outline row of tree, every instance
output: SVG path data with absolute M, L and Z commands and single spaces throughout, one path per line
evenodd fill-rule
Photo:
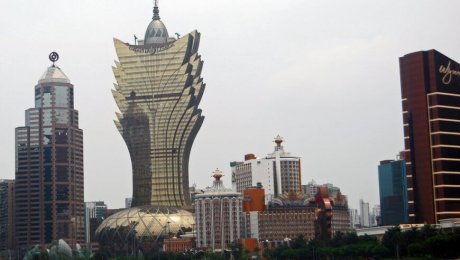
M 345 259 L 397 259 L 409 257 L 412 259 L 423 258 L 451 259 L 460 257 L 460 229 L 445 230 L 432 228 L 429 224 L 421 228 L 414 228 L 404 231 L 398 226 L 389 229 L 384 235 L 381 241 L 369 236 L 358 236 L 355 232 L 347 233 L 337 232 L 333 238 L 327 241 L 312 240 L 306 241 L 302 235 L 286 244 L 270 249 L 264 250 L 261 256 L 257 250 L 252 256 L 238 244 L 229 245 L 231 250 L 222 253 L 202 252 L 192 251 L 185 253 L 158 252 L 154 253 L 140 254 L 130 257 L 116 257 L 111 259 L 175 259 L 179 260 L 192 259 L 249 259 L 253 257 L 269 259 L 332 259 L 336 260 Z M 74 252 L 74 259 L 99 259 L 103 260 L 108 259 L 107 255 L 100 253 L 91 255 L 86 251 Z M 27 259 L 57 259 L 48 254 L 47 250 L 36 250 L 29 251 Z
M 385 258 L 396 259 L 408 257 L 415 258 L 439 258 L 444 259 L 460 257 L 460 230 L 438 230 L 429 225 L 417 229 L 415 227 L 406 231 L 402 231 L 399 226 L 394 227 L 388 230 L 384 235 L 381 241 L 369 236 L 357 236 L 356 232 L 348 233 L 337 232 L 331 240 L 325 241 L 312 240 L 308 242 L 301 236 L 292 241 L 290 245 L 283 245 L 273 249 L 264 252 L 264 256 L 269 259 L 373 259 Z

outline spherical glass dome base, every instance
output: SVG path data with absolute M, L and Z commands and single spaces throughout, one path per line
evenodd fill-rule
M 112 215 L 103 221 L 96 231 L 96 235 L 102 251 L 116 255 L 124 255 L 138 252 L 139 250 L 143 252 L 149 252 L 153 251 L 161 246 L 163 240 L 172 237 L 178 237 L 186 232 L 190 232 L 195 224 L 193 214 L 188 211 L 174 207 L 154 206 L 143 206 L 135 207 L 123 210 Z

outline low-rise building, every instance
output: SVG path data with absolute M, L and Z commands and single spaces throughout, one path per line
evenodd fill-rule
M 165 239 L 163 242 L 163 251 L 168 252 L 183 252 L 189 250 L 193 248 L 193 239 L 189 238 L 180 238 L 174 237 L 170 239 Z
M 316 238 L 328 239 L 332 237 L 332 234 L 338 231 L 346 232 L 350 230 L 348 207 L 346 200 L 343 200 L 344 197 L 338 194 L 335 199 L 329 198 L 327 187 L 320 187 L 316 196 L 312 198 L 305 194 L 299 193 L 291 193 L 279 196 L 271 200 L 266 210 L 251 210 L 251 207 L 244 207 L 244 224 L 243 233 L 246 238 L 254 238 L 260 241 L 269 242 L 276 245 L 286 243 L 302 234 L 307 241 Z M 244 197 L 245 204 L 252 200 L 249 195 Z

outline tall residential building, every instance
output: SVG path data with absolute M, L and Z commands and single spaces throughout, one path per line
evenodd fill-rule
M 425 223 L 434 224 L 443 219 L 460 218 L 460 65 L 448 57 L 435 50 L 429 50 L 408 54 L 400 58 L 400 66 L 405 152 L 409 216 L 409 223 Z
M 107 209 L 107 205 L 102 201 L 94 201 L 92 202 L 85 202 L 85 237 L 86 243 L 89 243 L 93 241 L 93 236 L 94 238 L 95 231 L 97 228 L 97 223 L 101 223 L 104 218 L 105 213 Z
M 351 228 L 354 229 L 358 228 L 360 225 L 360 217 L 357 209 L 349 209 L 350 223 Z
M 359 208 L 360 206 L 360 223 L 361 227 L 370 227 L 370 211 L 369 204 L 368 202 L 364 202 L 361 198 Z
M 389 225 L 397 225 L 407 223 L 409 215 L 408 210 L 407 185 L 406 170 L 406 164 L 404 160 L 385 160 L 380 162 L 378 169 L 379 188 L 380 198 L 380 225 L 384 226 Z
M 15 217 L 14 192 L 14 188 L 15 184 L 14 180 L 0 180 L 0 252 L 11 249 L 14 249 L 14 223 Z M 0 258 L 3 256 L 0 253 Z
M 380 205 L 374 205 L 372 209 L 372 211 L 370 215 L 370 226 L 372 227 L 380 225 L 380 218 L 381 214 Z
M 200 34 L 196 30 L 179 38 L 169 37 L 168 30 L 160 19 L 158 7 L 155 2 L 153 18 L 147 28 L 144 39 L 131 44 L 114 38 L 115 47 L 118 59 L 113 69 L 116 80 L 115 88 L 112 92 L 119 109 L 115 123 L 127 146 L 131 157 L 133 176 L 133 197 L 132 206 L 153 205 L 181 207 L 190 204 L 188 169 L 190 152 L 195 138 L 201 126 L 204 119 L 198 107 L 205 88 L 201 74 L 203 63 L 198 52 L 200 40 Z
M 197 194 L 201 194 L 204 193 L 205 190 L 203 189 L 197 188 L 196 184 L 192 185 L 189 189 L 190 193 L 190 196 L 192 204 L 194 203 L 195 197 Z
M 243 197 L 241 193 L 233 191 L 224 187 L 221 179 L 223 175 L 221 171 L 217 169 L 213 176 L 215 179 L 212 187 L 208 188 L 203 194 L 197 194 L 195 197 L 195 212 L 196 230 L 197 238 L 196 242 L 198 248 L 206 248 L 215 251 L 222 251 L 229 248 L 230 244 L 239 240 L 241 236 Z
M 17 127 L 15 132 L 16 142 L 16 171 L 15 178 L 16 230 L 15 234 L 18 248 L 24 249 L 37 244 L 48 244 L 57 239 L 63 239 L 73 246 L 84 241 L 84 202 L 83 159 L 83 131 L 78 128 L 78 112 L 74 108 L 74 87 L 61 69 L 54 64 L 58 57 L 57 53 L 50 53 L 50 60 L 54 62 L 43 74 L 34 89 L 35 107 L 25 111 L 25 127 Z
M 319 185 L 312 179 L 308 184 L 304 185 L 302 185 L 302 192 L 310 197 L 313 197 L 317 195 Z
M 93 201 L 91 202 L 85 202 L 85 215 L 89 218 L 98 218 L 100 219 L 104 218 L 105 211 L 107 210 L 107 206 L 104 201 Z
M 125 208 L 131 208 L 132 204 L 132 198 L 131 197 L 129 198 L 125 198 Z
M 233 189 L 238 192 L 242 192 L 246 188 L 256 186 L 260 182 L 264 188 L 266 193 L 265 200 L 267 202 L 277 196 L 291 192 L 302 192 L 301 181 L 301 168 L 300 157 L 293 156 L 289 153 L 285 152 L 282 145 L 283 139 L 278 135 L 275 139 L 276 146 L 273 153 L 268 154 L 266 158 L 257 158 L 252 154 L 245 155 L 245 162 L 231 162 L 232 172 L 232 181 Z

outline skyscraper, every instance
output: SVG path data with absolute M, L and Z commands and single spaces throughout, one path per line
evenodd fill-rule
M 129 198 L 125 198 L 125 208 L 131 208 L 132 203 L 132 199 L 130 196 Z
M 102 250 L 111 254 L 121 252 L 144 253 L 159 249 L 163 241 L 179 236 L 184 232 L 192 232 L 195 222 L 192 214 L 180 207 L 191 205 L 190 200 L 188 166 L 191 147 L 204 119 L 198 108 L 205 86 L 200 75 L 203 63 L 198 52 L 200 35 L 196 30 L 180 38 L 171 38 L 159 15 L 159 10 L 155 0 L 152 20 L 147 28 L 144 39 L 131 44 L 114 39 L 118 60 L 113 70 L 117 82 L 113 91 L 113 95 L 121 113 L 117 113 L 118 120 L 114 122 L 126 143 L 131 157 L 133 180 L 133 195 L 131 207 L 110 216 L 103 221 L 95 232 Z
M 361 227 L 370 227 L 370 211 L 369 204 L 368 202 L 364 202 L 361 198 L 360 203 L 360 223 Z
M 74 246 L 76 242 L 80 243 L 84 241 L 84 230 L 83 149 L 83 131 L 78 128 L 78 112 L 74 108 L 74 87 L 61 69 L 54 64 L 58 57 L 57 53 L 50 53 L 50 59 L 54 63 L 47 68 L 35 87 L 35 107 L 26 110 L 25 126 L 16 128 L 16 182 L 15 193 L 16 215 L 15 234 L 18 247 L 24 249 L 31 245 L 42 244 L 47 244 L 59 238 L 65 239 L 69 245 Z
M 400 58 L 400 68 L 404 132 L 406 169 L 408 190 L 409 222 L 414 223 L 425 223 L 436 224 L 440 219 L 460 218 L 460 64 L 435 50 L 429 50 L 412 53 Z
M 372 209 L 370 220 L 370 226 L 372 227 L 380 225 L 380 220 L 381 214 L 380 205 L 374 205 Z
M 360 217 L 357 209 L 350 209 L 349 211 L 350 221 L 350 225 L 352 229 L 358 228 L 360 225 Z
M 264 188 L 266 193 L 265 195 L 266 203 L 275 197 L 286 193 L 293 192 L 295 193 L 302 192 L 301 179 L 301 168 L 300 157 L 296 157 L 285 151 L 282 145 L 283 139 L 278 135 L 275 139 L 276 146 L 274 152 L 267 155 L 266 158 L 256 158 L 254 154 L 249 154 L 245 156 L 245 162 L 231 162 L 232 172 L 232 183 L 234 191 L 242 192 L 246 188 L 256 186 L 259 182 Z
M 104 219 L 104 215 L 107 209 L 107 205 L 102 201 L 94 201 L 90 202 L 85 202 L 85 237 L 86 243 L 90 243 L 94 241 L 93 236 L 94 238 L 95 230 L 97 229 L 97 225 Z
M 381 215 L 380 216 L 380 223 L 382 226 L 389 225 L 396 225 L 408 223 L 408 208 L 407 189 L 406 168 L 404 160 L 385 160 L 380 162 L 378 169 L 380 204 Z
M 198 51 L 200 35 L 196 30 L 177 39 L 169 37 L 167 28 L 160 19 L 158 6 L 155 2 L 153 18 L 146 31 L 144 39 L 131 44 L 114 39 L 118 60 L 113 70 L 117 82 L 113 91 L 113 95 L 121 113 L 117 113 L 118 120 L 114 122 L 126 143 L 131 157 L 133 176 L 133 207 L 142 205 L 181 206 L 190 205 L 188 173 L 189 158 L 192 145 L 204 119 L 198 106 L 200 102 L 205 86 L 200 76 L 203 64 Z
M 15 183 L 14 180 L 0 180 L 0 260 L 7 257 L 1 255 L 2 251 L 10 249 L 14 249 L 14 221 L 15 217 L 14 194 L 14 187 Z

